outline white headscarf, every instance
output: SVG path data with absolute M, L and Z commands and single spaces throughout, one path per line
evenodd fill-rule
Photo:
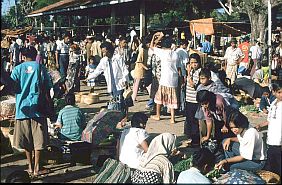
M 168 133 L 164 133 L 155 137 L 150 144 L 148 150 L 142 157 L 140 161 L 140 165 L 141 167 L 145 167 L 152 159 L 159 155 L 164 155 L 162 156 L 168 157 L 171 153 L 174 148 L 175 150 L 175 146 L 176 136 L 172 134 Z

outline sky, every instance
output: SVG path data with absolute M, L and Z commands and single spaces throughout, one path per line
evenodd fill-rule
M 1 11 L 1 15 L 3 15 L 9 10 L 10 6 L 14 6 L 15 4 L 15 0 L 4 0 L 2 4 Z

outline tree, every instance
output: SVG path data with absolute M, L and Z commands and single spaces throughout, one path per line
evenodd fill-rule
M 236 12 L 243 13 L 248 15 L 251 25 L 251 37 L 252 41 L 259 38 L 261 41 L 265 41 L 265 34 L 267 18 L 267 6 L 268 0 L 234 0 L 232 1 L 232 5 L 234 12 Z M 272 9 L 273 8 L 282 4 L 282 0 L 271 0 Z

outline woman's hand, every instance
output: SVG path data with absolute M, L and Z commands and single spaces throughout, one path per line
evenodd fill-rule
M 225 159 L 221 161 L 215 165 L 215 167 L 216 169 L 220 169 L 227 163 L 229 162 Z
M 224 141 L 223 145 L 223 149 L 227 151 L 228 149 L 229 151 L 229 147 L 231 142 L 230 138 L 228 138 Z
M 209 138 L 208 136 L 203 136 L 205 137 L 202 137 L 201 141 L 202 143 L 210 139 Z

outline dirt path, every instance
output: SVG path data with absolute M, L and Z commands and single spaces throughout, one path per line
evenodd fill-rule
M 52 183 L 50 182 L 68 183 L 68 182 L 72 183 L 87 182 L 89 183 L 93 181 L 95 173 L 94 173 L 92 165 L 79 165 L 71 167 L 69 163 L 63 163 L 65 164 L 50 165 L 46 165 L 45 168 L 50 168 L 53 172 L 46 176 L 38 179 L 33 182 L 45 182 Z M 183 133 L 185 117 L 178 115 L 176 117 L 176 124 L 170 124 L 170 115 L 166 116 L 161 116 L 161 121 L 156 121 L 149 118 L 146 129 L 153 137 L 161 133 L 167 132 L 175 134 L 178 136 L 178 141 L 186 138 Z M 27 170 L 27 165 L 24 154 L 8 154 L 1 156 L 1 182 L 5 182 L 6 176 L 15 170 Z M 96 92 L 100 93 L 100 102 L 95 104 L 89 105 L 82 103 L 77 104 L 83 111 L 87 113 L 88 119 L 98 112 L 102 106 L 106 106 L 106 102 L 110 99 L 106 91 L 106 87 L 104 83 L 98 87 L 95 87 Z M 149 110 L 145 110 L 146 103 L 149 97 L 148 94 L 140 93 L 137 98 L 138 102 L 136 102 L 134 106 L 129 108 L 129 119 L 134 112 L 143 112 L 150 116 Z M 255 125 L 259 122 L 265 120 L 265 116 L 260 114 L 253 115 L 247 115 L 252 125 Z M 90 87 L 87 87 L 82 84 L 81 91 L 88 91 Z M 194 149 L 189 150 L 193 151 Z

